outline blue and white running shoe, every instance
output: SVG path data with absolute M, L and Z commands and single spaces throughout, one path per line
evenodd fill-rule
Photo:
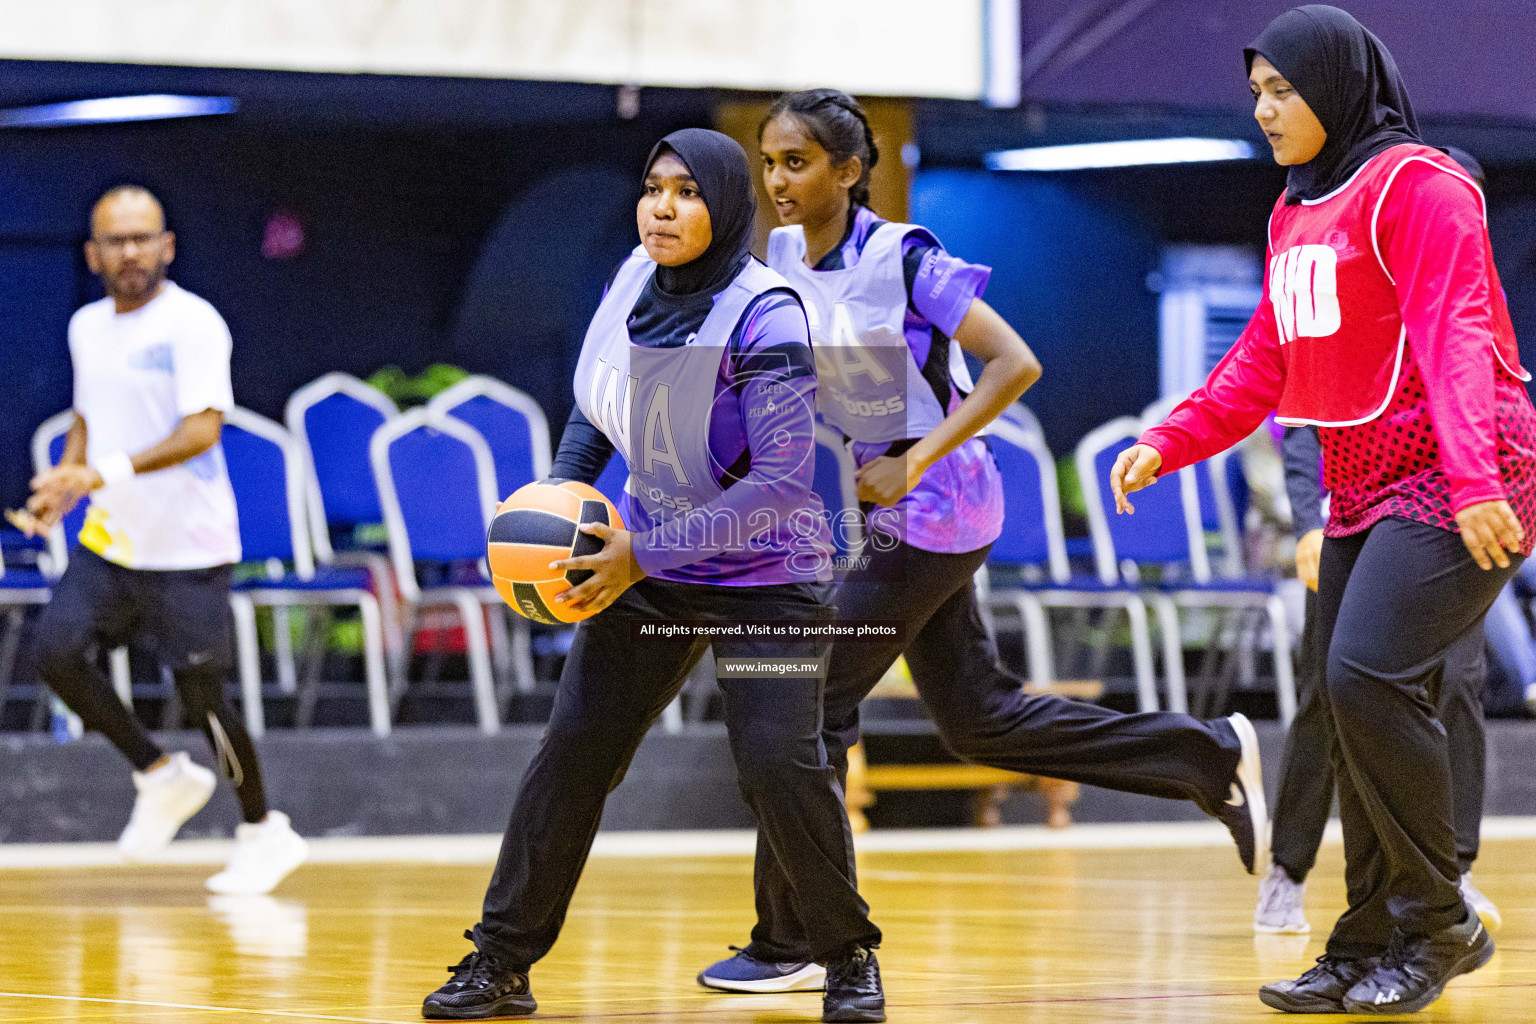
M 725 991 L 749 993 L 770 993 L 800 991 L 819 991 L 824 988 L 826 971 L 821 965 L 806 962 L 788 963 L 763 962 L 749 955 L 745 950 L 732 946 L 733 956 L 713 964 L 696 977 L 702 987 Z

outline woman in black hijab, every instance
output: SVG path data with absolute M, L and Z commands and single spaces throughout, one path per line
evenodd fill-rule
M 1290 1012 L 1408 1013 L 1431 1004 L 1449 980 L 1487 964 L 1494 944 L 1460 892 L 1446 732 L 1434 710 L 1449 650 L 1480 624 L 1493 600 L 1536 543 L 1536 420 L 1488 237 L 1482 193 L 1457 163 L 1420 141 L 1411 104 L 1393 59 L 1381 42 L 1344 11 L 1313 4 L 1280 15 L 1245 51 L 1257 119 L 1290 179 L 1269 220 L 1264 296 L 1247 328 L 1201 388 L 1118 458 L 1111 480 L 1121 511 L 1131 510 L 1126 494 L 1224 449 L 1250 434 L 1272 410 L 1286 427 L 1318 426 L 1331 505 L 1319 558 L 1316 641 L 1327 653 L 1327 670 L 1316 694 L 1327 720 L 1344 832 L 1348 902 L 1315 969 L 1259 990 L 1265 1004 Z
M 1393 146 L 1409 143 L 1422 144 L 1411 102 L 1392 55 L 1378 38 L 1345 11 L 1325 5 L 1305 5 L 1278 16 L 1243 53 L 1250 73 L 1256 56 L 1261 56 L 1282 73 L 1310 109 L 1327 134 L 1321 150 L 1305 162 L 1292 165 L 1288 173 L 1286 203 L 1316 200 L 1336 190 L 1371 158 Z
M 476 947 L 422 1006 L 428 1019 L 477 1019 L 534 1012 L 527 972 L 555 943 L 610 791 L 620 783 L 641 740 L 711 645 L 720 664 L 789 660 L 824 664 L 825 642 L 754 634 L 651 638 L 641 624 L 771 622 L 809 636 L 830 622 L 831 537 L 813 489 L 815 374 L 804 308 L 782 277 L 749 255 L 755 212 L 754 184 L 741 146 L 720 133 L 690 128 L 663 138 L 648 158 L 636 217 L 642 243 L 616 271 L 584 339 L 575 377 L 576 403 L 551 471 L 556 479 L 593 484 L 617 450 L 631 471 L 619 508 L 624 525 L 584 525 L 601 549 L 551 564 L 573 585 L 547 605 L 532 605 L 551 622 L 581 619 L 565 662 L 547 731 L 520 787 L 479 923 L 467 934 Z M 766 669 L 720 676 L 724 715 L 742 791 L 781 870 L 794 884 L 790 898 L 826 975 L 823 1021 L 884 1021 L 884 999 L 874 949 L 881 937 L 855 887 L 852 832 L 821 738 L 821 681 L 814 673 L 776 674 Z

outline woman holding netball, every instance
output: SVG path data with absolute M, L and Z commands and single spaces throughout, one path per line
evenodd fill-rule
M 1420 141 L 1412 108 L 1392 57 L 1379 40 L 1343 11 L 1315 4 L 1283 13 L 1245 50 L 1258 121 L 1290 177 L 1270 219 L 1264 298 L 1246 330 L 1200 390 L 1120 457 L 1112 482 L 1121 510 L 1132 511 L 1127 493 L 1238 442 L 1273 409 L 1284 424 L 1318 426 L 1333 503 L 1319 564 L 1318 637 L 1329 652 L 1321 696 L 1328 704 L 1346 856 L 1348 903 L 1317 966 L 1299 978 L 1261 988 L 1264 1003 L 1291 1012 L 1411 1013 L 1435 1001 L 1448 980 L 1486 964 L 1494 945 L 1459 893 L 1446 737 L 1433 713 L 1446 653 L 1484 614 L 1536 539 L 1536 421 L 1490 246 L 1482 194 L 1453 161 Z
M 467 934 L 477 946 L 422 1008 L 428 1019 L 475 1019 L 534 1012 L 527 972 L 554 944 L 599 823 L 606 796 L 621 780 L 644 733 L 673 698 L 709 641 L 648 642 L 637 633 L 643 620 L 768 621 L 800 627 L 829 621 L 830 548 L 827 527 L 813 490 L 815 373 L 804 311 L 782 277 L 749 256 L 756 197 L 742 147 L 721 133 L 689 128 L 662 139 L 647 161 L 637 215 L 642 244 L 617 270 L 586 334 L 575 376 L 576 405 L 553 465 L 554 476 L 593 483 L 616 448 L 632 470 L 621 512 L 629 531 L 591 523 L 586 529 L 606 542 L 598 553 L 562 560 L 555 568 L 591 575 L 555 599 L 568 609 L 592 615 L 580 624 L 562 673 L 547 732 L 522 782 L 478 925 Z M 854 884 L 854 847 L 836 779 L 820 741 L 821 681 L 762 673 L 722 677 L 726 721 L 744 795 L 790 885 L 790 900 L 807 928 L 808 950 L 827 972 L 823 1021 L 884 1021 L 884 999 L 873 949 L 881 939 Z M 743 637 L 713 642 L 717 659 L 818 658 L 824 643 Z
M 1245 866 L 1266 863 L 1267 826 L 1257 745 L 1252 726 L 1241 716 L 1208 722 L 1173 713 L 1127 715 L 1058 697 L 1025 695 L 1022 680 L 1002 669 L 979 616 L 973 579 L 1003 527 L 1002 485 L 990 452 L 976 434 L 1012 404 L 1041 374 L 1040 365 L 1021 338 L 981 298 L 990 270 L 952 257 L 925 228 L 882 220 L 869 207 L 868 180 L 878 154 L 864 111 L 854 99 L 831 89 L 786 94 L 772 108 L 760 132 L 765 185 L 783 224 L 769 239 L 769 265 L 788 279 L 804 300 L 815 345 L 821 415 L 848 438 L 870 535 L 867 564 L 851 573 L 837 590 L 838 615 L 845 620 L 902 620 L 906 636 L 886 643 L 834 643 L 826 686 L 824 738 L 830 762 L 845 775 L 848 746 L 857 739 L 859 702 L 902 654 L 946 744 L 959 756 L 987 765 L 1151 795 L 1192 800 L 1231 827 Z M 805 917 L 793 897 L 793 864 L 777 857 L 766 833 L 759 841 L 755 881 L 759 919 L 748 947 L 702 971 L 698 981 L 709 988 L 753 992 L 819 988 L 822 981 Z M 985 368 L 973 385 L 960 350 L 981 358 Z

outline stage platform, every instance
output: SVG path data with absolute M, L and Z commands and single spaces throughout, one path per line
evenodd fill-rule
M 498 833 L 504 827 L 517 783 L 535 749 L 543 727 L 525 724 L 488 737 L 466 727 L 410 727 L 382 740 L 356 728 L 271 732 L 259 743 L 273 805 L 289 813 L 302 834 L 319 837 Z M 99 736 L 61 745 L 40 734 L 0 734 L 0 843 L 100 842 L 114 839 L 125 823 L 134 796 L 126 763 Z M 724 727 L 703 723 L 673 735 L 654 729 L 642 744 L 626 780 L 608 801 L 604 830 L 741 829 L 752 824 L 739 792 Z M 1495 816 L 1536 814 L 1536 721 L 1490 721 L 1486 812 Z M 1115 793 L 1085 786 L 1072 814 L 1077 822 L 1197 821 L 1206 819 L 1191 804 Z M 955 826 L 968 824 L 968 802 L 945 793 L 884 793 L 870 815 L 874 828 Z M 221 786 L 211 804 L 182 829 L 183 839 L 230 837 L 239 818 L 230 788 Z M 1036 793 L 1019 793 L 1002 805 L 1004 823 L 1032 824 L 1044 821 L 1045 810 Z M 1270 787 L 1279 777 L 1283 737 L 1277 722 L 1257 722 Z M 211 766 L 210 750 L 201 734 L 165 734 L 167 749 L 187 749 L 197 761 Z M 934 737 L 881 736 L 877 731 L 868 739 L 873 761 L 894 743 L 905 760 L 912 752 L 900 745 L 921 741 L 936 750 Z

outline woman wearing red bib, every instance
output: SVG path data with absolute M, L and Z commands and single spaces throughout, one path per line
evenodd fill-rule
M 1448 980 L 1486 964 L 1494 946 L 1458 892 L 1446 739 L 1433 711 L 1447 649 L 1480 619 L 1536 540 L 1536 422 L 1492 254 L 1482 193 L 1452 160 L 1420 142 L 1413 112 L 1393 59 L 1381 42 L 1342 10 L 1313 4 L 1279 16 L 1246 51 L 1257 117 L 1280 163 L 1290 167 L 1287 189 L 1271 214 L 1263 300 L 1246 330 L 1203 387 L 1119 458 L 1111 481 L 1121 512 L 1134 511 L 1125 495 L 1246 438 L 1272 409 L 1283 424 L 1319 426 L 1332 509 L 1320 560 L 1318 637 L 1329 649 L 1324 698 L 1335 735 L 1335 765 L 1347 864 L 1348 910 L 1339 920 L 1318 965 L 1299 978 L 1261 988 L 1264 1003 L 1291 1012 L 1404 1013 L 1433 1003 Z

